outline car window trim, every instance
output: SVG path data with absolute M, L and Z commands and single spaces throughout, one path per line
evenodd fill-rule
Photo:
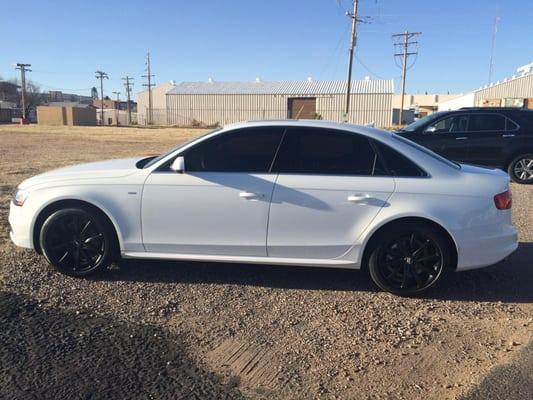
M 471 130 L 473 131 L 468 130 L 464 133 L 468 134 L 473 133 L 477 133 L 498 132 L 496 133 L 505 132 L 513 132 L 519 130 L 520 130 L 520 126 L 516 122 L 505 115 L 499 112 L 490 113 L 488 112 L 482 112 L 480 113 L 470 113 L 471 117 L 473 115 L 497 115 L 504 118 L 505 122 L 505 125 L 503 129 L 483 130 Z M 512 130 L 507 130 L 507 120 L 509 120 L 514 123 L 514 124 L 518 127 Z M 469 122 L 468 126 L 470 126 L 470 120 L 469 118 Z
M 384 175 L 387 177 L 400 178 L 426 178 L 424 179 L 430 178 L 430 174 L 416 162 L 412 161 L 411 159 L 387 144 L 383 142 L 379 141 L 382 146 L 386 146 L 390 148 L 390 150 L 397 153 L 402 157 L 413 164 L 421 171 L 422 175 L 418 176 L 402 175 L 397 175 L 393 173 L 391 169 L 387 166 L 386 159 L 381 152 L 379 148 L 376 144 L 376 139 L 368 138 L 375 151 L 378 156 L 378 158 L 381 162 L 388 175 Z M 379 175 L 376 177 L 380 177 Z
M 192 173 L 217 173 L 240 174 L 271 174 L 272 169 L 282 142 L 283 142 L 287 128 L 282 126 L 272 125 L 266 125 L 268 126 L 246 127 L 242 127 L 220 132 L 217 134 L 193 144 L 179 152 L 155 169 L 152 173 L 177 173 L 169 168 L 177 157 L 184 156 L 198 145 L 200 145 L 221 136 L 241 131 L 268 128 L 282 128 L 282 134 L 271 163 L 270 164 L 268 171 L 264 172 L 252 171 L 188 171 Z
M 438 132 L 438 131 L 425 134 L 426 130 L 426 129 L 437 124 L 442 121 L 446 119 L 451 118 L 466 116 L 468 117 L 467 126 L 467 128 L 470 122 L 470 113 L 460 113 L 458 114 L 449 114 L 440 119 L 435 120 L 434 122 L 429 125 L 426 125 L 426 126 L 422 132 L 423 134 L 430 135 L 436 135 L 457 134 L 463 134 L 468 132 L 467 130 L 465 131 L 458 131 L 450 132 L 452 131 Z

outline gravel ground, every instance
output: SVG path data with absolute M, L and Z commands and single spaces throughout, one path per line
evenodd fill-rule
M 0 398 L 300 398 L 423 399 L 490 398 L 493 382 L 511 375 L 515 366 L 531 365 L 531 340 L 533 332 L 533 210 L 533 187 L 513 185 L 515 222 L 520 232 L 520 249 L 508 260 L 490 268 L 450 275 L 442 285 L 421 299 L 404 299 L 377 291 L 365 274 L 353 271 L 196 263 L 121 262 L 97 277 L 84 280 L 63 276 L 50 269 L 41 257 L 12 245 L 6 236 L 9 193 L 22 179 L 53 167 L 90 160 L 148 154 L 163 150 L 200 132 L 171 129 L 155 130 L 110 130 L 94 128 L 64 131 L 32 127 L 0 127 L 0 340 Z M 521 390 L 507 392 L 510 398 L 533 398 L 531 380 L 508 381 Z

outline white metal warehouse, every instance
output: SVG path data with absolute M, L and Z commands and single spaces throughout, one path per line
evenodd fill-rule
M 205 125 L 225 124 L 239 121 L 263 119 L 312 119 L 319 118 L 327 120 L 342 121 L 344 116 L 346 85 L 346 81 L 289 81 L 265 82 L 258 80 L 254 82 L 219 82 L 211 81 L 205 82 L 182 82 L 167 92 L 167 120 L 169 125 L 187 126 L 200 124 Z M 353 123 L 362 124 L 374 123 L 378 126 L 390 126 L 392 121 L 392 106 L 394 87 L 393 80 L 366 80 L 352 81 L 352 90 L 350 110 L 348 120 Z

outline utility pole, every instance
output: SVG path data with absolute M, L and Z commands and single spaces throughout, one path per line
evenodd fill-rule
M 104 72 L 99 70 L 95 72 L 97 80 L 98 79 L 100 79 L 100 89 L 101 113 L 101 117 L 100 122 L 103 127 L 104 123 L 104 105 L 103 84 L 103 79 L 109 79 L 108 75 Z
M 128 121 L 128 125 L 131 125 L 131 91 L 133 84 L 133 78 L 127 76 L 123 78 L 121 78 L 125 81 L 124 85 L 126 90 L 127 98 L 127 105 Z
M 494 53 L 495 49 L 496 35 L 498 31 L 498 25 L 500 20 L 500 16 L 497 16 L 494 21 L 493 32 L 491 46 L 490 61 L 489 65 L 488 84 L 492 83 L 492 78 L 494 66 Z
M 119 116 L 120 98 L 120 92 L 116 91 L 111 92 L 116 95 L 116 104 L 115 108 L 116 126 L 120 125 L 119 124 Z
M 419 44 L 415 41 L 409 41 L 413 38 L 421 34 L 421 32 L 410 32 L 406 31 L 402 33 L 392 35 L 393 40 L 397 40 L 395 47 L 400 46 L 403 52 L 397 52 L 393 55 L 396 57 L 402 57 L 402 83 L 401 100 L 401 104 L 399 118 L 399 125 L 403 124 L 404 99 L 405 95 L 405 87 L 408 57 L 413 55 L 417 55 L 419 53 L 416 51 L 410 51 L 409 46 Z
M 151 74 L 151 67 L 150 52 L 147 52 L 146 60 L 147 70 L 147 75 L 142 75 L 143 78 L 147 78 L 147 83 L 142 85 L 149 88 L 148 89 L 148 125 L 151 125 L 153 123 L 153 119 L 152 96 L 152 87 L 155 86 L 152 82 L 152 78 L 156 75 Z
M 344 121 L 348 123 L 348 118 L 350 105 L 351 87 L 352 75 L 353 57 L 356 44 L 357 36 L 356 25 L 359 21 L 357 11 L 358 13 L 358 0 L 353 0 L 353 10 L 350 14 L 350 12 L 345 13 L 352 19 L 351 42 L 350 40 L 349 54 L 348 71 L 347 82 L 346 103 L 344 117 Z
M 27 67 L 31 67 L 31 64 L 17 63 L 15 68 L 21 71 L 21 95 L 22 117 L 24 122 L 26 119 L 26 84 L 25 73 L 28 72 L 32 72 L 30 71 L 32 70 Z

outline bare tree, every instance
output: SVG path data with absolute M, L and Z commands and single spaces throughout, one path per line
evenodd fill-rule
M 32 81 L 28 81 L 26 85 L 26 114 L 28 114 L 29 110 L 35 108 L 39 105 L 43 103 L 45 99 L 45 95 L 40 91 L 40 87 Z

